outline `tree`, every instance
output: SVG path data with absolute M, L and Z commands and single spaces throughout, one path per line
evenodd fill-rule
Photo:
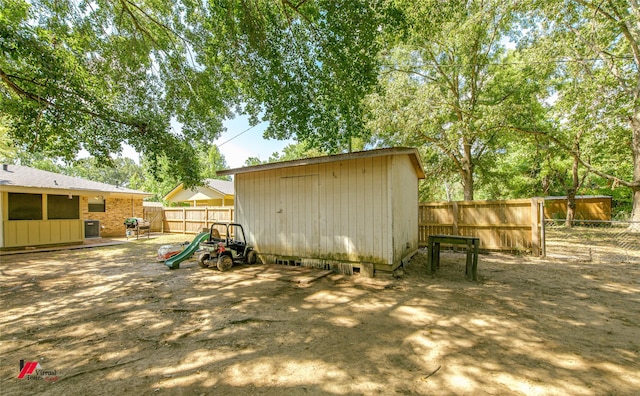
M 487 164 L 484 170 L 478 179 L 477 198 L 484 199 L 515 199 L 546 195 L 555 187 L 556 177 L 550 170 L 549 159 L 557 159 L 555 155 L 550 155 L 549 145 L 545 139 L 539 137 L 533 138 L 528 135 L 523 138 L 506 141 L 501 151 L 493 156 L 491 164 Z
M 219 150 L 218 146 L 212 144 L 210 145 L 201 145 L 198 149 L 200 164 L 202 170 L 202 174 L 204 178 L 229 180 L 229 177 L 217 176 L 217 171 L 228 169 L 225 157 Z
M 219 1 L 217 7 L 211 7 L 202 31 L 197 36 L 204 38 L 202 47 L 215 49 L 197 60 L 208 67 L 222 61 L 230 66 L 234 79 L 241 82 L 239 89 L 245 106 L 243 110 L 255 117 L 270 121 L 264 136 L 280 139 L 295 137 L 299 141 L 306 141 L 313 146 L 331 151 L 347 146 L 351 138 L 364 135 L 365 131 L 362 122 L 362 99 L 376 85 L 378 40 L 386 15 L 383 0 L 327 0 L 290 2 L 286 1 L 244 1 L 239 8 L 234 1 Z
M 245 161 L 244 166 L 253 166 L 263 164 L 261 163 L 265 163 L 257 157 L 248 157 Z
M 61 169 L 62 173 L 72 176 L 79 177 L 94 181 L 129 188 L 136 189 L 140 183 L 145 177 L 141 166 L 136 163 L 133 159 L 124 157 L 118 157 L 112 160 L 114 166 L 106 166 L 93 157 L 89 157 L 80 159 L 68 166 Z
M 0 162 L 5 163 L 12 163 L 16 155 L 16 149 L 11 140 L 9 133 L 9 129 L 5 117 L 0 117 Z
M 237 0 L 154 2 L 135 2 L 131 0 L 96 0 L 91 2 L 35 0 L 4 0 L 0 14 L 0 105 L 9 118 L 11 139 L 49 156 L 71 161 L 82 148 L 102 162 L 111 163 L 111 153 L 119 153 L 123 142 L 132 146 L 151 163 L 150 170 L 162 168 L 165 161 L 173 164 L 166 171 L 189 186 L 197 185 L 202 179 L 195 149 L 198 143 L 212 143 L 222 129 L 222 121 L 236 110 L 251 115 L 255 123 L 261 117 L 271 122 L 266 135 L 280 138 L 296 136 L 317 146 L 334 147 L 363 132 L 361 100 L 375 83 L 377 39 L 384 14 L 381 10 L 382 0 L 315 0 L 289 1 Z M 183 124 L 182 131 L 172 131 L 170 125 L 173 119 Z
M 268 162 L 278 162 L 294 160 L 307 158 L 318 157 L 328 154 L 314 147 L 309 143 L 305 141 L 294 144 L 290 144 L 283 148 L 280 153 L 273 153 L 267 161 Z
M 189 63 L 189 44 L 181 38 L 182 30 L 179 21 L 180 5 L 161 7 L 139 6 L 129 0 L 85 2 L 67 1 L 40 1 L 6 0 L 0 13 L 0 105 L 10 118 L 10 134 L 15 141 L 48 156 L 71 161 L 82 148 L 102 162 L 111 163 L 110 153 L 120 153 L 121 143 L 126 142 L 153 161 L 165 157 L 175 165 L 170 171 L 183 177 L 188 184 L 200 179 L 197 167 L 191 167 L 194 151 L 189 141 L 215 137 L 220 128 L 219 116 L 227 113 L 226 108 L 208 100 L 208 110 L 195 120 L 186 116 L 203 104 L 197 90 L 189 97 L 176 95 L 175 87 L 181 84 L 190 85 L 189 76 L 195 66 Z M 173 116 L 187 125 L 180 134 L 172 133 L 168 123 Z M 211 82 L 208 92 L 217 89 L 216 83 Z
M 443 2 L 433 0 L 418 3 L 407 1 L 397 1 L 405 21 L 404 35 L 384 56 L 385 68 L 381 77 L 382 93 L 370 96 L 369 101 L 372 116 L 369 125 L 383 142 L 390 145 L 401 144 L 421 147 L 433 153 L 426 156 L 426 166 L 439 173 L 450 174 L 454 171 L 463 187 L 465 201 L 474 199 L 474 184 L 477 174 L 487 170 L 508 141 L 510 126 L 538 124 L 543 113 L 538 97 L 541 87 L 538 82 L 544 74 L 544 69 L 523 63 L 519 52 L 506 50 L 504 40 L 514 25 L 517 12 L 509 3 L 498 1 L 465 1 Z
M 268 163 L 288 161 L 307 158 L 316 157 L 327 155 L 327 153 L 314 147 L 308 142 L 304 141 L 287 145 L 283 148 L 281 152 L 274 152 L 267 160 L 263 161 L 256 157 L 249 157 L 245 162 L 244 166 L 254 166 Z
M 135 183 L 132 183 L 131 187 L 140 190 L 154 194 L 147 200 L 158 202 L 162 202 L 164 197 L 168 193 L 182 182 L 179 178 L 173 175 L 169 170 L 173 165 L 165 159 L 160 159 L 154 162 L 150 161 L 143 156 L 141 159 L 141 164 L 143 175 L 151 175 L 155 173 L 156 177 L 145 177 L 141 180 L 135 180 Z
M 632 220 L 640 222 L 640 28 L 640 5 L 636 1 L 608 0 L 601 1 L 581 0 L 534 1 L 536 13 L 529 19 L 534 22 L 530 27 L 537 34 L 532 34 L 537 45 L 544 48 L 548 55 L 543 59 L 557 64 L 557 80 L 558 93 L 557 108 L 563 110 L 555 115 L 560 129 L 543 132 L 560 147 L 571 154 L 581 166 L 616 185 L 630 188 L 633 196 L 633 207 Z M 579 135 L 579 147 L 574 146 Z

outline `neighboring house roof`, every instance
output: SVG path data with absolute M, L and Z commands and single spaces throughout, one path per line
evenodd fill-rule
M 221 176 L 239 174 L 260 171 L 302 166 L 319 164 L 339 161 L 393 155 L 408 155 L 410 158 L 419 179 L 423 179 L 426 177 L 423 168 L 417 149 L 405 147 L 396 147 L 394 148 L 387 148 L 332 155 L 287 161 L 270 163 L 246 167 L 218 171 L 217 174 Z
M 9 165 L 3 164 L 0 170 L 0 190 L 35 190 L 48 189 L 53 193 L 60 192 L 64 194 L 69 192 L 92 194 L 98 192 L 104 195 L 135 195 L 150 196 L 153 194 L 137 190 L 112 185 L 108 184 L 46 171 L 19 165 Z
M 177 186 L 164 196 L 163 200 L 178 202 L 200 200 L 207 200 L 219 197 L 212 196 L 210 191 L 206 191 L 207 189 L 212 191 L 221 197 L 230 196 L 235 196 L 235 190 L 233 181 L 222 180 L 218 179 L 204 179 L 204 186 L 195 187 L 195 188 L 187 190 L 193 192 L 193 194 L 186 194 L 182 192 L 185 191 L 182 183 Z
M 226 195 L 235 195 L 234 182 L 232 181 L 216 179 L 206 179 L 205 184 L 209 187 L 220 192 L 221 194 Z

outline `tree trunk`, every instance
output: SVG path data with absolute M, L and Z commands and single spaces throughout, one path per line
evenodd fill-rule
M 633 189 L 633 210 L 631 218 L 633 222 L 630 228 L 635 231 L 640 233 L 640 188 L 637 187 Z
M 474 200 L 474 179 L 473 175 L 474 169 L 471 147 L 470 143 L 465 142 L 464 149 L 461 173 L 462 175 L 462 181 L 465 201 L 470 201 Z
M 462 180 L 464 196 L 464 201 L 472 201 L 474 198 L 474 183 L 472 170 L 464 169 L 462 173 L 463 180 Z
M 460 169 L 460 176 L 462 176 L 462 188 L 464 195 L 464 201 L 473 201 L 473 171 L 466 167 L 464 169 Z
M 565 222 L 565 227 L 572 227 L 575 217 L 576 201 L 576 190 L 572 188 L 567 190 L 567 210 Z
M 640 108 L 636 108 L 634 115 L 630 119 L 632 134 L 632 152 L 634 164 L 634 168 L 632 186 L 631 186 L 633 193 L 633 207 L 631 219 L 634 223 L 630 226 L 633 230 L 640 232 Z
M 565 222 L 565 227 L 572 227 L 574 218 L 576 214 L 575 211 L 577 206 L 576 201 L 576 194 L 580 186 L 579 174 L 578 173 L 579 161 L 577 156 L 574 156 L 573 164 L 572 169 L 572 186 L 567 191 L 567 210 Z M 574 145 L 574 149 L 578 148 L 576 143 L 576 145 Z

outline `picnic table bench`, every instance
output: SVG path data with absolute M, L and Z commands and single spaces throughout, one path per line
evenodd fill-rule
M 428 238 L 428 250 L 430 269 L 431 273 L 434 273 L 439 266 L 440 262 L 440 243 L 449 244 L 466 245 L 466 265 L 465 276 L 469 279 L 475 281 L 477 280 L 477 271 L 478 253 L 480 241 L 479 237 L 445 235 L 430 235 Z

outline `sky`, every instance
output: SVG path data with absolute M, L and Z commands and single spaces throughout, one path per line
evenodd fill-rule
M 235 118 L 224 122 L 226 130 L 214 143 L 218 146 L 229 168 L 236 168 L 244 166 L 246 160 L 250 157 L 256 157 L 262 160 L 266 160 L 275 152 L 279 152 L 288 145 L 295 142 L 292 140 L 267 140 L 263 138 L 263 134 L 268 125 L 266 122 L 259 124 L 254 127 L 250 127 L 248 116 L 236 116 Z M 139 155 L 131 146 L 123 145 L 123 156 L 131 158 L 139 163 Z M 179 124 L 172 126 L 175 128 L 180 128 Z
M 267 140 L 263 138 L 263 133 L 269 124 L 265 122 L 257 125 L 251 129 L 247 116 L 236 116 L 236 118 L 226 121 L 224 124 L 227 130 L 215 142 L 221 152 L 224 156 L 227 164 L 230 168 L 235 168 L 243 166 L 247 158 L 252 157 L 256 157 L 262 160 L 266 160 L 275 152 L 280 152 L 287 145 L 294 143 L 294 140 Z

